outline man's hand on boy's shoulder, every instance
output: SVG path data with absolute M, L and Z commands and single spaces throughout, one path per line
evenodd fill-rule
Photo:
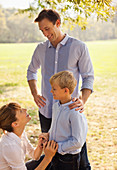
M 84 110 L 84 104 L 82 100 L 78 98 L 74 98 L 72 99 L 73 103 L 69 105 L 70 110 L 74 108 L 77 108 L 74 110 L 78 111 L 79 109 L 81 114 Z

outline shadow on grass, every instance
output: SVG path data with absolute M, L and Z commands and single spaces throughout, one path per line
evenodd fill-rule
M 6 83 L 1 85 L 0 86 L 0 94 L 2 94 L 6 91 L 8 87 L 14 87 L 20 85 L 17 83 Z

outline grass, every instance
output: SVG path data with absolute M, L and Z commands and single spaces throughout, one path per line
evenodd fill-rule
M 85 107 L 85 114 L 87 118 L 88 124 L 88 133 L 87 137 L 88 153 L 89 159 L 93 170 L 99 169 L 100 170 L 117 170 L 117 103 L 116 105 L 117 96 L 117 40 L 107 40 L 109 41 L 104 41 L 86 42 L 91 56 L 94 68 L 95 74 L 94 91 L 88 100 Z M 7 103 L 12 101 L 20 103 L 22 106 L 27 108 L 29 113 L 32 117 L 31 121 L 29 123 L 26 128 L 27 133 L 31 143 L 35 146 L 37 142 L 38 138 L 38 134 L 40 133 L 40 129 L 38 117 L 38 108 L 34 102 L 28 86 L 26 78 L 26 74 L 27 68 L 29 64 L 34 50 L 37 45 L 36 43 L 31 43 L 27 44 L 0 44 L 0 106 Z M 40 70 L 39 73 L 39 81 L 38 86 L 41 87 Z

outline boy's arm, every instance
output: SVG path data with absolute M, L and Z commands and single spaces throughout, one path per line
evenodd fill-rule
M 59 148 L 58 147 L 58 152 L 62 154 L 67 153 L 65 152 L 70 153 L 72 151 L 76 151 L 76 150 L 81 148 L 85 142 L 86 140 L 87 131 L 88 127 L 87 126 L 87 122 L 85 117 L 84 114 L 79 113 L 79 111 L 77 111 L 73 110 L 71 113 L 70 117 L 70 121 L 71 125 L 72 134 L 70 138 L 67 139 L 69 140 L 62 142 L 58 142 Z

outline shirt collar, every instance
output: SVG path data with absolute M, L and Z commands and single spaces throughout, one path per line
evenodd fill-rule
M 18 143 L 21 144 L 21 140 L 15 133 L 11 132 L 7 132 L 7 134 L 6 135 L 10 138 L 14 140 Z
M 65 45 L 69 37 L 67 33 L 66 35 L 62 41 L 60 43 L 61 45 Z M 49 40 L 48 47 L 48 48 L 53 47 L 53 46 Z
M 59 100 L 58 103 L 59 107 L 62 106 L 60 107 L 65 107 L 73 103 L 72 99 L 70 102 L 64 104 L 60 104 Z

